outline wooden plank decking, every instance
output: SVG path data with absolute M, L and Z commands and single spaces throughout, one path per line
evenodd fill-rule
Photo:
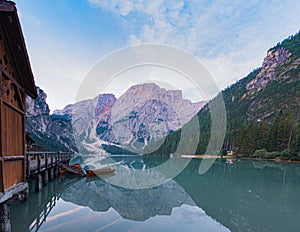
M 58 166 L 60 166 L 60 164 L 68 164 L 71 158 L 71 153 L 67 152 L 45 152 L 39 151 L 35 152 L 28 152 L 27 155 L 27 177 L 30 177 L 31 175 L 39 173 L 51 168 Z

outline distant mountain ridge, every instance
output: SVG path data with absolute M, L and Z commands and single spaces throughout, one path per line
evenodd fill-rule
M 146 84 L 136 85 L 131 87 L 118 99 L 112 94 L 101 94 L 93 99 L 83 101 L 73 104 L 68 105 L 61 110 L 55 110 L 51 116 L 46 100 L 46 94 L 39 88 L 39 97 L 35 100 L 27 98 L 27 130 L 37 141 L 37 143 L 42 145 L 46 148 L 65 147 L 83 153 L 104 153 L 106 147 L 108 152 L 113 152 L 115 148 L 126 147 L 130 149 L 135 149 L 135 146 L 145 146 L 149 142 L 161 138 L 178 129 L 191 119 L 205 104 L 206 102 L 193 103 L 189 100 L 183 99 L 181 90 L 166 90 L 152 83 L 144 83 Z M 51 141 L 51 147 L 42 141 Z
M 99 135 L 100 139 L 111 143 L 120 144 L 124 147 L 135 148 L 138 146 L 142 147 L 146 145 L 151 141 L 154 141 L 165 136 L 181 127 L 193 117 L 201 108 L 204 104 L 194 104 L 189 100 L 183 99 L 181 90 L 166 90 L 152 83 L 147 83 L 145 84 L 132 86 L 116 101 L 114 105 L 107 121 L 103 120 L 100 120 L 97 126 L 97 135 Z

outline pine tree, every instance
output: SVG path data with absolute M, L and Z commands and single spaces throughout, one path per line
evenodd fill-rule
M 272 124 L 269 131 L 268 141 L 267 150 L 268 151 L 270 152 L 277 151 L 277 139 L 279 120 L 278 115 Z
M 269 141 L 270 125 L 267 123 L 263 121 L 259 123 L 258 130 L 258 139 L 257 143 L 258 147 L 257 149 L 266 149 L 268 150 Z
M 236 148 L 235 152 L 239 154 L 244 154 L 245 152 L 245 142 L 244 135 L 246 131 L 244 127 L 240 127 L 240 128 L 235 139 Z
M 282 111 L 280 111 L 278 117 L 278 121 L 277 140 L 277 151 L 282 151 L 288 148 L 289 140 L 292 128 L 292 123 L 290 118 L 288 114 L 286 114 L 284 115 Z
M 257 147 L 256 142 L 257 142 L 256 140 L 255 133 L 256 135 L 255 130 L 255 126 L 252 120 L 249 124 L 249 125 L 246 132 L 246 142 L 247 146 L 246 153 L 249 154 L 253 154 L 255 151 Z
M 299 154 L 300 156 L 300 120 L 299 120 L 296 131 L 294 138 L 295 138 L 295 149 L 294 147 L 295 152 Z

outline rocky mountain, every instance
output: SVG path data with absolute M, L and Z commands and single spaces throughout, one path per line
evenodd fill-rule
M 26 115 L 26 131 L 35 141 L 39 145 L 43 147 L 48 150 L 58 150 L 65 151 L 69 149 L 69 148 L 76 151 L 77 150 L 75 144 L 72 134 L 72 129 L 70 119 L 64 116 L 60 117 L 56 117 L 50 114 L 50 110 L 48 105 L 46 102 L 47 96 L 43 90 L 38 87 L 37 86 L 38 98 L 34 100 L 29 97 L 26 98 L 26 106 L 27 110 Z
M 269 50 L 263 62 L 262 67 L 260 71 L 255 78 L 246 85 L 246 89 L 247 89 L 249 94 L 252 95 L 262 90 L 267 86 L 270 81 L 276 80 L 277 76 L 276 70 L 280 65 L 286 61 L 286 60 L 291 54 L 286 48 L 282 47 L 281 48 Z
M 116 100 L 115 96 L 112 94 L 101 94 L 94 98 L 79 102 L 72 105 L 72 112 L 65 114 L 61 114 L 67 111 L 65 108 L 61 111 L 56 111 L 53 113 L 58 113 L 63 116 L 71 118 L 73 133 L 77 147 L 80 153 L 103 153 L 104 151 L 101 144 L 107 144 L 108 141 L 101 140 L 97 134 L 97 126 L 99 121 L 104 122 L 108 122 L 112 108 Z
M 241 153 L 252 154 L 257 150 L 264 149 L 270 152 L 281 152 L 286 149 L 284 155 L 288 153 L 287 157 L 300 155 L 300 128 L 299 123 L 300 109 L 300 33 L 286 39 L 269 50 L 260 68 L 256 69 L 248 75 L 226 89 L 208 104 L 213 104 L 217 101 L 218 97 L 222 96 L 225 104 L 227 120 L 227 130 L 223 148 L 229 150 L 234 150 Z M 211 115 L 207 104 L 197 115 L 202 133 L 196 154 L 204 154 L 210 138 Z M 160 149 L 157 153 L 166 154 L 174 152 L 178 143 L 180 130 L 168 136 L 167 141 Z M 193 127 L 187 123 L 186 128 Z M 273 157 L 278 153 L 272 153 Z
M 145 84 L 132 86 L 116 101 L 110 112 L 99 120 L 96 130 L 101 140 L 111 143 L 117 144 L 124 148 L 134 151 L 140 150 L 151 141 L 154 141 L 165 136 L 174 131 L 177 130 L 190 120 L 199 110 L 203 106 L 203 102 L 195 104 L 188 100 L 182 98 L 182 92 L 178 90 L 166 90 L 152 83 L 147 83 Z
M 34 128 L 37 132 L 46 133 L 47 133 L 47 129 L 49 124 L 51 120 L 50 111 L 49 107 L 46 101 L 47 96 L 45 92 L 38 87 L 37 88 L 38 98 L 34 100 L 29 97 L 26 98 L 26 118 L 27 116 L 26 130 L 29 131 Z
M 177 130 L 187 122 L 204 106 L 205 102 L 192 103 L 190 100 L 183 99 L 181 90 L 166 90 L 152 83 L 137 85 L 130 87 L 118 100 L 113 94 L 100 94 L 95 98 L 68 105 L 63 110 L 55 110 L 52 116 L 49 114 L 50 110 L 46 102 L 46 94 L 39 88 L 39 97 L 35 100 L 27 98 L 27 131 L 31 133 L 36 140 L 38 144 L 48 147 L 43 141 L 59 141 L 56 143 L 77 150 L 81 153 L 102 153 L 106 151 L 113 153 L 124 153 L 141 149 L 149 143 L 165 136 L 172 132 Z

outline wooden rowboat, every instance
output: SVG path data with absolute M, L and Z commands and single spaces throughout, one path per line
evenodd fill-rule
M 86 177 L 98 176 L 99 175 L 111 173 L 115 171 L 115 169 L 111 168 L 104 168 L 106 169 L 102 169 L 88 170 L 90 169 L 86 170 Z

